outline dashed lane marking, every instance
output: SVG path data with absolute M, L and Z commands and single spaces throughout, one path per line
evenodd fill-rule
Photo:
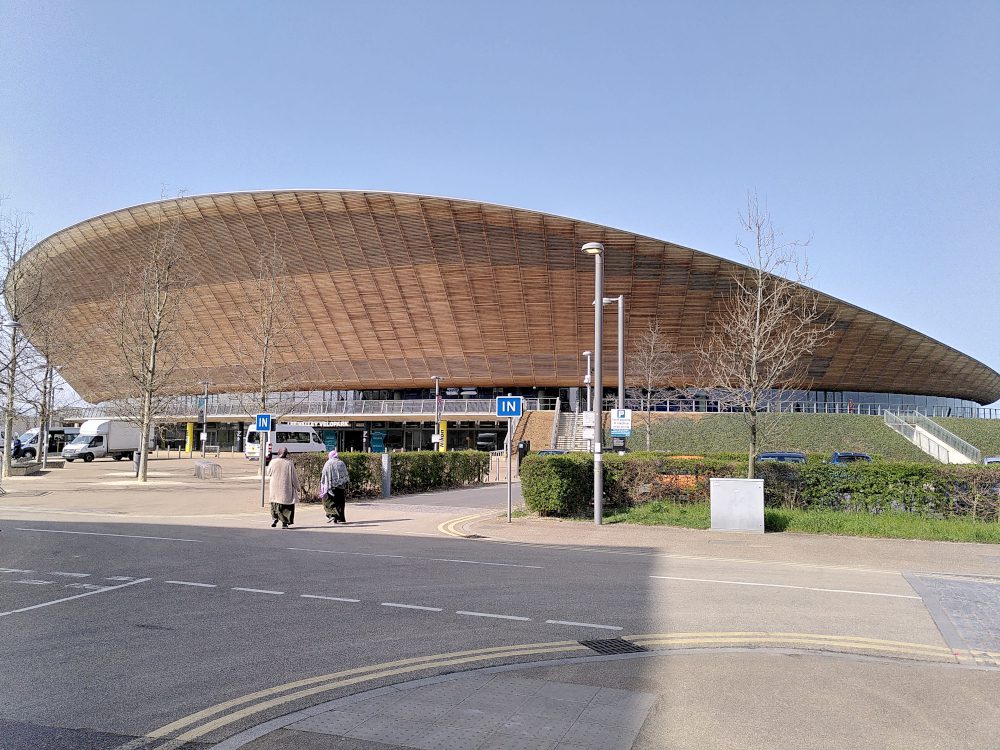
M 195 587 L 212 588 L 216 588 L 217 584 L 172 580 L 167 580 L 163 583 L 169 584 Z
M 360 603 L 359 599 L 319 595 L 301 594 L 300 597 L 304 598 L 325 600 L 356 603 Z
M 386 602 L 382 602 L 381 606 L 397 608 L 409 609 L 427 611 L 439 612 L 443 611 L 442 608 L 398 603 Z
M 469 611 L 456 611 L 456 614 L 461 615 L 508 620 L 521 621 L 531 621 L 531 618 L 527 617 L 489 613 Z
M 236 591 L 241 591 L 245 592 L 265 594 L 270 595 L 282 595 L 285 593 L 281 591 L 266 590 L 251 588 L 237 587 L 231 587 L 231 590 Z
M 11 573 L 26 574 L 30 574 L 34 572 L 33 570 L 18 569 L 10 568 L 0 568 L 0 573 Z
M 649 578 L 665 580 L 749 586 L 754 587 L 765 587 L 804 590 L 819 592 L 874 596 L 883 597 L 921 600 L 920 596 L 856 590 L 849 590 L 791 585 L 727 580 L 690 578 L 669 576 L 651 575 Z
M 296 551 L 355 556 L 382 558 L 390 558 L 420 561 L 442 562 L 462 564 L 537 569 L 544 569 L 543 566 L 520 564 L 491 562 L 444 558 L 431 558 L 382 553 L 368 553 L 308 548 L 285 548 L 290 551 Z
M 82 578 L 91 576 L 91 573 L 65 572 L 60 572 L 49 572 L 48 575 L 71 577 Z
M 545 620 L 546 624 L 553 624 L 570 626 L 602 629 L 620 631 L 624 628 L 617 626 L 567 621 L 557 620 Z
M 146 582 L 151 578 L 141 578 L 117 586 L 103 587 L 99 590 L 88 591 L 84 593 L 47 602 L 5 612 L 0 612 L 1 617 L 46 607 L 65 602 L 97 594 L 111 591 Z
M 59 530 L 35 528 L 15 528 L 19 531 L 24 531 L 45 533 L 83 535 L 96 536 L 125 538 L 169 541 L 195 543 L 204 543 L 200 540 L 152 536 L 132 535 L 108 533 Z
M 30 579 L 20 580 L 14 581 L 12 582 L 18 584 L 31 585 L 45 585 L 52 584 L 53 581 Z

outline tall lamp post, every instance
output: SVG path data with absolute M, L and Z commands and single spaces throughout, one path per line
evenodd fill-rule
M 204 387 L 203 407 L 202 416 L 202 432 L 201 437 L 202 457 L 206 458 L 207 428 L 208 398 L 208 389 L 211 384 L 211 381 L 201 381 L 201 383 Z M 148 441 L 148 436 L 145 436 L 144 441 Z
M 595 316 L 594 373 L 594 412 L 595 420 L 594 443 L 594 523 L 601 526 L 603 519 L 603 466 L 602 449 L 603 427 L 603 381 L 602 377 L 603 341 L 603 305 L 594 304 Z M 593 242 L 584 244 L 581 249 L 585 253 L 594 257 L 595 263 L 595 291 L 594 300 L 603 300 L 603 260 L 604 246 L 600 243 Z
M 617 332 L 618 380 L 618 389 L 617 410 L 625 409 L 624 357 L 624 294 L 617 297 L 603 297 L 603 304 L 608 305 L 617 302 L 618 308 Z
M 591 375 L 591 351 L 585 351 L 581 354 L 587 358 L 586 369 L 584 379 L 584 384 L 586 388 L 586 411 L 591 411 L 592 407 L 591 388 L 592 384 Z
M 440 415 L 441 400 L 440 391 L 440 382 L 443 376 L 433 375 L 432 378 L 435 384 L 435 407 L 434 411 L 435 417 L 434 426 L 435 446 L 434 450 L 441 451 Z

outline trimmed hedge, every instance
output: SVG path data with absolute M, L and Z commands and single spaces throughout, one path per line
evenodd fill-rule
M 392 494 L 411 494 L 437 489 L 455 488 L 482 482 L 489 470 L 489 453 L 478 451 L 418 451 L 392 454 Z
M 478 451 L 452 451 L 446 452 L 422 451 L 391 454 L 392 468 L 392 494 L 404 494 L 460 487 L 481 482 L 489 469 L 489 454 Z M 380 497 L 382 484 L 381 454 L 345 452 L 338 454 L 348 467 L 349 479 L 346 495 L 350 499 Z M 319 453 L 302 453 L 289 456 L 296 467 L 301 487 L 299 499 L 304 502 L 318 502 L 321 471 L 328 455 Z
M 804 464 L 759 462 L 756 475 L 765 481 L 765 506 L 775 508 L 819 509 L 876 514 L 887 512 L 908 512 L 937 518 L 960 517 L 1000 522 L 1000 467 L 875 462 L 834 465 L 812 460 Z M 709 498 L 709 480 L 714 477 L 745 477 L 745 461 L 729 458 L 681 459 L 651 452 L 605 457 L 605 504 L 609 509 L 634 507 L 650 501 L 671 501 L 677 503 L 706 502 Z M 521 465 L 522 494 L 528 509 L 543 515 L 587 515 L 592 507 L 593 465 L 590 453 L 559 456 L 527 456 Z

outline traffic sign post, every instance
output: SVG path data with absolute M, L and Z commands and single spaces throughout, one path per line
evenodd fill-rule
M 497 397 L 496 406 L 496 417 L 506 417 L 508 422 L 507 437 L 507 516 L 508 523 L 512 522 L 512 463 L 513 419 L 521 417 L 523 410 L 523 398 L 513 396 Z
M 272 414 L 256 414 L 255 417 L 256 430 L 260 433 L 266 433 L 266 440 L 258 433 L 258 457 L 260 464 L 260 490 L 261 508 L 265 507 L 265 482 L 266 472 L 265 445 L 269 443 L 272 426 Z

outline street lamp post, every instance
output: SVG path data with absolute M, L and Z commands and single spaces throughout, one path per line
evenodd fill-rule
M 587 360 L 586 369 L 584 379 L 584 384 L 586 388 L 586 411 L 591 411 L 592 407 L 591 388 L 592 384 L 591 375 L 591 351 L 584 351 L 583 354 Z
M 594 439 L 594 523 L 601 526 L 603 518 L 603 466 L 602 449 L 603 427 L 603 389 L 602 370 L 603 348 L 603 305 L 594 304 L 595 316 L 594 373 L 594 414 L 595 418 Z M 584 244 L 581 249 L 585 253 L 594 257 L 595 263 L 595 300 L 603 300 L 603 260 L 604 246 L 600 243 L 593 242 Z
M 202 418 L 202 432 L 201 437 L 202 457 L 206 458 L 207 428 L 208 398 L 208 389 L 211 384 L 211 381 L 202 381 L 201 383 L 204 387 L 203 407 Z M 144 446 L 148 439 L 148 435 L 143 438 Z
M 603 304 L 608 305 L 617 302 L 618 310 L 617 330 L 618 382 L 617 410 L 625 409 L 624 357 L 624 294 L 617 297 L 603 297 Z
M 440 416 L 441 399 L 440 392 L 440 382 L 443 376 L 433 375 L 432 378 L 435 384 L 435 402 L 434 415 L 435 413 L 434 427 L 435 445 L 434 450 L 441 451 Z

